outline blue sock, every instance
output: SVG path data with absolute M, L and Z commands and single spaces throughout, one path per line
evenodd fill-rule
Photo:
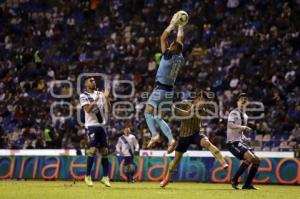
M 91 175 L 91 171 L 94 161 L 94 157 L 92 156 L 88 156 L 87 159 L 87 166 L 86 175 L 89 176 Z
M 170 145 L 172 143 L 173 137 L 171 130 L 167 123 L 161 118 L 160 117 L 156 117 L 155 119 L 158 124 L 159 124 L 160 128 L 164 134 L 168 139 L 168 144 Z
M 237 182 L 239 178 L 245 171 L 248 167 L 250 165 L 247 163 L 243 162 L 240 166 L 238 170 L 234 176 L 233 178 L 234 179 L 232 180 Z
M 108 158 L 106 157 L 102 157 L 101 163 L 103 170 L 103 176 L 108 176 L 109 164 Z
M 150 131 L 152 135 L 152 137 L 157 135 L 158 134 L 156 130 L 155 123 L 156 122 L 154 116 L 152 114 L 145 112 L 144 114 L 146 121 L 147 124 Z
M 255 164 L 253 164 L 250 169 L 248 176 L 246 180 L 245 185 L 251 185 L 252 181 L 256 174 L 258 170 L 259 165 Z

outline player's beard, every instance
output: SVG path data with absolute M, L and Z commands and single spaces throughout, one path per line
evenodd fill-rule
M 95 91 L 96 90 L 96 86 L 94 85 L 92 85 L 88 88 L 92 91 Z
M 242 102 L 241 107 L 244 112 L 247 105 L 247 102 L 243 103 Z
M 96 84 L 93 84 L 92 86 L 92 90 L 95 91 L 96 89 Z

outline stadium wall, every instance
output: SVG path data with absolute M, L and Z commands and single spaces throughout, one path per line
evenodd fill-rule
M 56 180 L 54 179 L 81 180 L 84 178 L 85 170 L 85 164 L 86 160 L 85 156 L 0 156 L 0 179 L 33 179 Z M 211 157 L 192 157 L 184 156 L 173 178 L 176 181 L 216 182 L 217 183 L 228 183 L 232 175 L 239 167 L 240 161 L 232 157 L 226 157 L 229 164 L 228 171 L 222 170 L 219 163 Z M 270 158 L 264 157 L 262 159 L 258 174 L 255 179 L 254 183 L 271 184 L 300 184 L 300 159 L 292 158 Z M 140 181 L 160 181 L 166 174 L 168 165 L 173 157 L 135 157 L 135 163 L 137 167 L 135 178 Z M 110 156 L 110 178 L 116 181 L 121 181 L 126 179 L 124 172 L 124 160 L 120 157 Z M 98 157 L 93 169 L 92 177 L 99 180 L 102 174 L 100 160 Z

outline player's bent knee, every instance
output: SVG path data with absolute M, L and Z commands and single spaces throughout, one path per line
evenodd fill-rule
M 256 163 L 255 158 L 256 157 L 252 157 L 248 160 L 253 164 L 255 164 Z
M 181 160 L 183 153 L 177 152 L 176 151 L 175 156 L 173 160 L 176 160 L 174 161 L 179 162 Z
M 97 152 L 97 148 L 95 147 L 90 147 L 86 152 L 88 156 L 94 156 L 96 153 Z
M 244 155 L 244 159 L 250 162 L 250 163 L 254 163 L 255 159 L 255 156 L 249 151 L 247 151 Z
M 107 156 L 108 154 L 108 148 L 102 148 L 101 147 L 100 152 L 102 156 Z
M 212 144 L 211 143 L 207 137 L 203 138 L 202 138 L 200 142 L 200 145 L 203 147 L 208 149 Z
M 144 115 L 147 113 L 150 114 L 154 114 L 154 108 L 150 105 L 147 104 L 145 108 Z
M 259 157 L 255 156 L 254 161 L 253 163 L 259 165 L 260 164 L 260 160 Z

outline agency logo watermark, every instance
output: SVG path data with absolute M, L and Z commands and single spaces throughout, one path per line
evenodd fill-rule
M 148 101 L 157 105 L 154 110 L 154 114 L 167 114 L 170 119 L 175 119 L 179 120 L 188 119 L 194 117 L 201 119 L 207 120 L 219 118 L 220 119 L 227 119 L 230 110 L 224 104 L 221 100 L 216 100 L 215 95 L 213 92 L 202 91 L 189 93 L 189 100 L 185 100 L 173 102 L 173 99 L 181 99 L 186 97 L 186 93 L 182 92 L 162 92 L 158 90 L 150 92 L 143 92 L 137 93 L 135 89 L 134 82 L 129 80 L 115 80 L 111 82 L 106 74 L 100 73 L 82 73 L 77 78 L 76 85 L 73 85 L 71 81 L 68 80 L 52 81 L 50 85 L 50 95 L 57 100 L 52 103 L 50 107 L 50 113 L 53 120 L 66 120 L 74 117 L 80 125 L 84 126 L 84 112 L 79 102 L 79 98 L 84 91 L 84 77 L 93 77 L 104 82 L 104 88 L 110 89 L 110 101 L 113 101 L 110 109 L 106 106 L 98 107 L 103 119 L 103 126 L 107 122 L 109 117 L 112 117 L 117 120 L 126 120 L 134 118 L 138 120 L 142 117 L 144 109 Z M 264 112 L 265 108 L 263 103 L 259 101 L 248 101 L 243 111 L 249 116 L 248 120 L 259 120 L 264 118 L 265 116 Z M 76 105 L 72 104 L 69 99 L 73 97 L 78 97 L 78 102 Z M 67 87 L 67 92 L 57 93 L 57 88 Z M 139 97 L 140 101 L 135 100 L 136 95 Z M 127 88 L 125 93 L 123 88 Z

